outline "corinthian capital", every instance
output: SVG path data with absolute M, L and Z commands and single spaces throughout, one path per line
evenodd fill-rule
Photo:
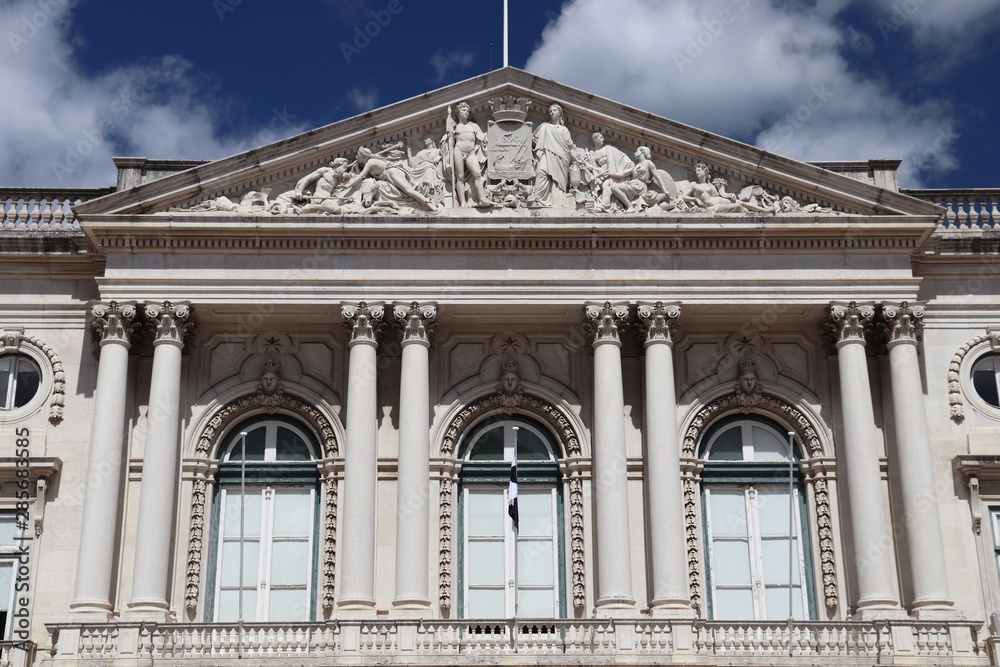
M 137 309 L 134 303 L 120 303 L 115 300 L 108 303 L 97 303 L 92 305 L 91 310 L 94 320 L 91 325 L 92 336 L 95 341 L 101 343 L 112 341 L 124 343 L 130 345 L 133 334 L 139 323 L 134 321 L 137 314 Z
M 882 316 L 881 332 L 885 337 L 886 344 L 891 345 L 897 342 L 918 342 L 922 335 L 925 305 L 921 303 L 902 302 L 898 304 L 890 303 L 882 303 Z
M 678 302 L 663 303 L 659 301 L 651 304 L 640 302 L 637 308 L 637 314 L 642 323 L 642 331 L 644 340 L 646 344 L 657 342 L 672 343 L 672 330 L 681 312 L 681 308 Z
M 823 324 L 824 334 L 828 345 L 834 350 L 839 344 L 850 341 L 856 341 L 865 342 L 865 332 L 870 326 L 875 313 L 874 303 L 859 303 L 852 301 L 850 302 L 832 302 L 827 310 L 828 315 Z
M 588 303 L 585 307 L 585 312 L 593 338 L 593 344 L 609 341 L 620 342 L 619 328 L 628 317 L 629 307 L 628 303 L 617 303 L 605 302 L 603 303 Z
M 173 303 L 168 300 L 161 303 L 150 303 L 145 305 L 144 314 L 155 329 L 154 344 L 164 341 L 172 342 L 183 345 L 188 337 L 195 327 L 195 322 L 190 319 L 192 311 L 190 304 L 186 303 Z
M 372 304 L 362 301 L 356 305 L 352 304 L 342 304 L 341 312 L 345 320 L 344 326 L 351 332 L 351 343 L 363 342 L 377 344 L 377 338 L 383 328 L 384 304 Z
M 437 313 L 436 303 L 427 303 L 421 304 L 415 301 L 409 304 L 398 304 L 394 306 L 393 313 L 402 332 L 402 341 L 404 345 L 409 342 L 424 342 L 429 343 L 433 330 L 437 324 L 435 320 Z

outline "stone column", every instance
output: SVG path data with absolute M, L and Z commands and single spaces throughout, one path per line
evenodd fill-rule
M 893 571 L 891 564 L 894 557 L 892 535 L 886 516 L 886 507 L 880 470 L 880 463 L 866 353 L 865 331 L 874 315 L 874 304 L 843 303 L 833 302 L 829 309 L 829 317 L 825 325 L 838 357 L 844 442 L 840 456 L 845 461 L 859 597 L 856 610 L 863 617 L 875 616 L 900 607 L 892 584 Z
M 912 583 L 914 612 L 950 611 L 954 604 L 950 597 L 934 473 L 934 465 L 924 410 L 924 399 L 916 346 L 921 336 L 925 309 L 923 304 L 882 304 L 889 357 L 896 443 L 892 466 L 899 471 L 902 504 Z
M 338 540 L 338 552 L 341 556 L 341 596 L 337 604 L 342 607 L 361 608 L 374 608 L 377 481 L 377 337 L 382 327 L 383 305 L 362 302 L 357 305 L 343 304 L 342 312 L 347 328 L 351 331 L 346 419 L 345 472 L 342 508 L 342 539 Z
M 165 302 L 161 304 L 147 304 L 144 315 L 152 322 L 156 322 L 153 359 L 141 484 L 132 594 L 128 607 L 131 614 L 148 615 L 162 620 L 169 609 L 168 601 L 171 557 L 173 550 L 173 517 L 179 467 L 179 436 L 182 351 L 185 336 L 193 327 L 193 322 L 188 320 L 191 310 L 188 304 Z
M 597 556 L 597 606 L 609 611 L 616 609 L 634 609 L 632 590 L 626 451 L 625 446 L 624 404 L 619 327 L 628 316 L 629 305 L 605 303 L 586 305 L 586 315 L 593 328 L 594 370 L 593 489 L 595 509 Z
M 394 315 L 402 330 L 402 352 L 400 385 L 396 549 L 395 607 L 430 612 L 430 603 L 428 585 L 429 511 L 429 410 L 429 357 L 430 337 L 437 311 L 435 304 L 419 304 L 415 302 L 409 305 L 396 305 Z
M 679 303 L 638 304 L 638 315 L 644 326 L 645 366 L 644 388 L 645 440 L 645 487 L 649 528 L 649 560 L 651 564 L 652 586 L 651 612 L 655 615 L 692 616 L 694 611 L 690 604 L 685 547 L 683 496 L 677 431 L 675 384 L 673 364 L 671 326 L 680 313 Z
M 76 613 L 92 613 L 105 617 L 113 611 L 111 595 L 112 575 L 117 558 L 114 547 L 119 528 L 119 507 L 122 472 L 128 365 L 128 356 L 136 312 L 136 305 L 112 301 L 107 304 L 100 303 L 92 306 L 92 333 L 100 348 L 98 375 L 94 399 L 85 498 L 80 524 L 81 538 L 79 547 L 74 598 L 70 606 Z

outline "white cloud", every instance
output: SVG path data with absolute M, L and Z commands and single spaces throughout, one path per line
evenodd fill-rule
M 373 88 L 354 88 L 346 91 L 345 95 L 347 100 L 353 107 L 356 113 L 363 113 L 372 110 L 378 106 L 378 90 Z
M 269 136 L 273 140 L 304 130 L 290 113 L 277 113 L 265 126 L 240 134 L 222 135 L 222 121 L 230 110 L 224 100 L 214 98 L 204 81 L 183 58 L 169 55 L 138 65 L 117 68 L 97 76 L 81 72 L 73 52 L 71 30 L 73 3 L 69 0 L 8 0 L 0 14 L 0 80 L 8 93 L 0 96 L 0 184 L 11 186 L 103 186 L 115 183 L 114 154 L 160 158 L 214 159 L 248 148 L 247 138 Z
M 754 143 L 790 157 L 808 160 L 856 160 L 880 157 L 905 159 L 900 175 L 904 185 L 919 186 L 925 178 L 955 166 L 949 104 L 939 99 L 913 103 L 904 101 L 886 82 L 850 68 L 842 52 L 856 46 L 856 35 L 834 18 L 851 0 L 821 2 L 810 8 L 804 3 L 740 0 L 677 0 L 667 3 L 650 0 L 571 0 L 557 21 L 549 25 L 526 67 L 533 72 L 699 127 Z
M 868 0 L 875 15 L 874 19 L 882 37 L 888 40 L 902 34 L 911 36 L 919 45 L 935 49 L 934 57 L 944 56 L 949 59 L 957 52 L 967 52 L 973 50 L 984 37 L 990 36 L 1000 23 L 1000 0 L 963 0 L 952 2 L 942 2 L 938 0 Z
M 453 71 L 460 75 L 474 64 L 474 57 L 473 53 L 463 48 L 447 52 L 440 50 L 433 55 L 430 62 L 436 73 L 436 82 L 442 82 Z

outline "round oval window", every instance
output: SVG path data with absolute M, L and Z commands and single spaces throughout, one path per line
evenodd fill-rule
M 976 361 L 972 368 L 972 382 L 977 395 L 990 406 L 1000 408 L 1000 355 L 987 355 Z
M 37 394 L 41 386 L 42 376 L 41 370 L 34 360 L 24 355 L 15 354 L 0 357 L 0 410 L 12 410 L 22 407 L 31 401 Z

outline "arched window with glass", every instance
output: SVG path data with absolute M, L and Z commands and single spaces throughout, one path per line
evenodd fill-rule
M 41 387 L 42 377 L 42 372 L 37 362 L 24 354 L 6 354 L 0 356 L 0 411 L 11 411 L 24 407 L 37 395 Z
M 723 420 L 707 430 L 701 453 L 704 463 L 702 486 L 706 571 L 709 592 L 709 616 L 718 620 L 777 620 L 814 618 L 815 614 L 808 574 L 810 558 L 805 504 L 802 491 L 803 480 L 795 447 L 790 448 L 787 432 L 769 418 L 740 416 Z
M 241 615 L 246 622 L 314 620 L 316 613 L 315 595 L 317 574 L 318 522 L 318 470 L 315 462 L 319 444 L 311 431 L 298 421 L 279 415 L 268 415 L 248 419 L 231 429 L 222 443 L 213 524 L 212 575 L 208 583 L 211 592 L 208 617 L 217 622 L 237 621 Z
M 565 616 L 565 599 L 562 527 L 564 522 L 555 442 L 550 432 L 537 421 L 521 416 L 488 418 L 473 427 L 462 448 L 461 499 L 459 520 L 462 533 L 460 559 L 460 608 L 464 618 L 491 619 L 516 617 L 528 619 L 560 618 Z M 511 463 L 517 461 L 519 530 L 515 536 L 508 510 L 508 492 Z

